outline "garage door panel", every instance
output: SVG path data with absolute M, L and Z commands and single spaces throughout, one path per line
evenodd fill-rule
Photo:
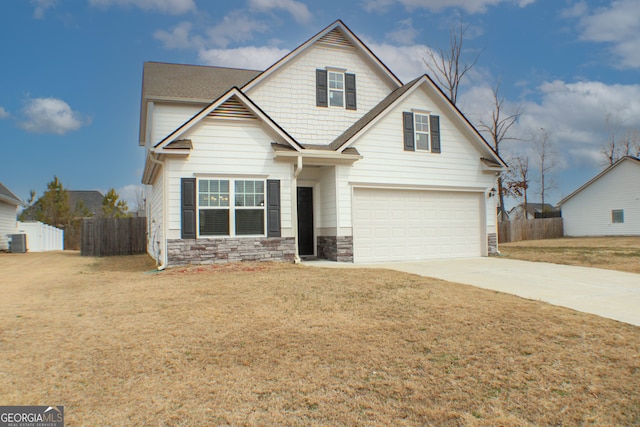
M 483 226 L 481 222 L 483 205 L 481 193 L 447 192 L 372 189 L 354 189 L 354 258 L 356 262 L 393 261 L 478 256 L 482 255 L 482 234 Z

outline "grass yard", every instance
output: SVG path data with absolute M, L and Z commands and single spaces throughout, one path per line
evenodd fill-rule
M 0 254 L 0 400 L 2 405 L 64 405 L 67 426 L 126 426 L 281 425 L 441 426 L 640 425 L 640 328 L 630 325 L 500 293 L 386 270 L 326 269 L 286 264 L 248 264 L 179 268 L 156 274 L 143 273 L 154 268 L 147 257 L 82 258 L 75 252 Z
M 546 262 L 561 264 L 574 265 L 640 273 L 640 237 L 592 237 L 588 238 L 570 238 L 524 241 L 519 242 L 503 243 L 498 246 L 502 255 L 511 258 L 529 261 Z

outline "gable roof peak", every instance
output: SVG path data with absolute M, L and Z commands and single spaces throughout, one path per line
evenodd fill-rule
M 402 82 L 372 51 L 346 26 L 342 20 L 338 19 L 303 43 L 272 65 L 259 75 L 242 87 L 242 91 L 247 91 L 267 78 L 277 70 L 316 43 L 330 43 L 336 45 L 345 45 L 345 43 L 351 44 L 354 48 L 359 50 L 370 60 L 374 67 L 378 68 L 396 87 L 402 86 Z M 329 33 L 338 29 L 342 33 L 343 37 L 332 37 Z

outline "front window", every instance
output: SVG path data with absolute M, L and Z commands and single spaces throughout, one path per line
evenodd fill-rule
M 343 73 L 328 71 L 329 95 L 329 105 L 333 107 L 344 107 L 344 75 Z
M 624 223 L 624 210 L 612 210 L 612 223 Z
M 200 236 L 218 236 L 265 235 L 265 183 L 261 180 L 235 180 L 213 179 L 200 179 L 198 189 L 198 216 L 199 224 L 198 228 Z
M 429 116 L 422 114 L 414 114 L 415 126 L 415 135 L 416 149 L 418 150 L 429 151 Z

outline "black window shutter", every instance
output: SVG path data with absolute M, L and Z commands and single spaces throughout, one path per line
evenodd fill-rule
M 267 237 L 281 237 L 281 227 L 280 192 L 280 180 L 267 180 Z
M 441 151 L 440 137 L 439 116 L 431 115 L 430 118 L 431 145 L 431 152 L 436 153 L 440 153 Z
M 415 151 L 414 127 L 413 122 L 414 122 L 413 117 L 413 113 L 409 112 L 403 112 L 403 122 L 404 144 L 404 151 Z
M 316 105 L 320 107 L 328 107 L 328 94 L 327 71 L 322 69 L 316 69 Z
M 182 239 L 196 239 L 196 178 L 181 178 L 181 235 Z
M 356 78 L 355 74 L 345 73 L 345 81 L 346 103 L 346 109 L 353 110 L 357 110 L 356 97 Z

